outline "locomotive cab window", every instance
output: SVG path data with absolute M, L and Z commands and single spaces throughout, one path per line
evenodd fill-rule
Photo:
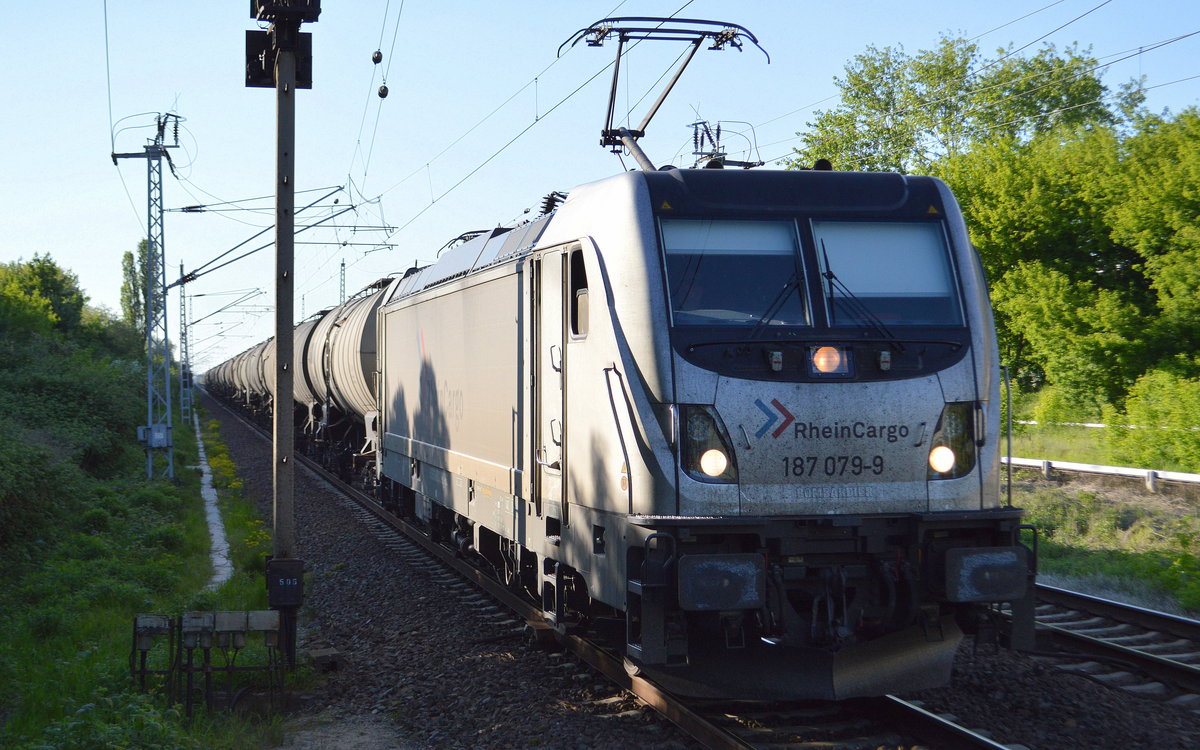
M 661 226 L 673 320 L 676 326 L 778 325 L 810 325 L 803 277 L 797 265 L 797 240 L 794 222 L 783 221 L 661 219 Z
M 929 326 L 954 327 L 963 325 L 963 314 L 942 224 L 937 222 L 830 221 L 814 219 L 811 223 L 820 271 L 826 311 L 831 326 L 871 326 L 877 321 L 887 326 Z
M 589 329 L 588 284 L 582 249 L 575 249 L 570 252 L 569 269 L 569 282 L 570 330 L 572 338 L 586 338 Z

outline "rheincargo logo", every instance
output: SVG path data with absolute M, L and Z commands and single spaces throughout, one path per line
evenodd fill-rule
M 756 438 L 761 439 L 779 419 L 782 414 L 783 422 L 772 433 L 772 438 L 778 438 L 796 418 L 776 399 L 771 399 L 771 404 L 778 412 L 772 411 L 759 399 L 755 399 L 755 405 L 766 415 L 767 420 L 756 433 Z
M 794 415 L 776 399 L 771 399 L 770 407 L 759 398 L 754 402 L 767 419 L 754 434 L 757 439 L 761 439 L 770 431 L 771 437 L 778 439 L 791 426 L 794 439 L 810 441 L 859 439 L 884 440 L 889 443 L 894 443 L 909 436 L 911 428 L 902 424 L 872 424 L 864 422 L 821 424 L 810 422 L 797 421 Z
M 845 424 L 837 423 L 822 425 L 811 423 L 796 422 L 794 426 L 794 438 L 807 440 L 858 439 L 883 439 L 890 443 L 894 443 L 909 436 L 910 431 L 908 426 L 891 424 L 877 425 L 860 422 Z

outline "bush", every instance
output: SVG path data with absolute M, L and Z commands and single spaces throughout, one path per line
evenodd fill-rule
M 142 543 L 145 548 L 162 550 L 168 552 L 177 552 L 182 551 L 185 545 L 185 534 L 180 524 L 164 524 L 149 530 L 142 539 Z
M 109 528 L 111 519 L 109 512 L 102 508 L 96 507 L 91 507 L 84 511 L 79 517 L 78 525 L 82 530 L 93 533 L 106 531 Z
M 69 540 L 69 548 L 76 559 L 83 560 L 97 560 L 107 558 L 112 554 L 113 550 L 108 540 L 101 537 L 82 534 L 76 534 Z
M 131 582 L 117 581 L 105 578 L 94 582 L 85 593 L 86 603 L 94 607 L 103 607 L 132 613 L 139 609 L 148 609 L 153 605 L 149 590 L 143 586 Z
M 47 640 L 63 633 L 66 620 L 66 613 L 60 606 L 38 608 L 29 612 L 27 616 L 27 626 L 31 634 L 39 640 Z
M 1111 411 L 1107 416 L 1113 426 L 1105 433 L 1110 450 L 1116 462 L 1140 467 L 1194 472 L 1200 469 L 1200 381 L 1156 369 L 1139 378 L 1130 391 L 1124 412 Z
M 0 441 L 0 550 L 14 550 L 19 544 L 32 538 L 54 518 L 53 488 L 44 478 L 53 475 L 54 460 L 50 451 L 29 441 L 25 430 L 4 416 L 0 416 L 0 433 L 6 437 Z
M 202 746 L 184 732 L 182 716 L 176 708 L 158 709 L 146 695 L 122 694 L 107 697 L 80 706 L 64 718 L 51 724 L 44 730 L 41 742 L 34 746 L 40 750 L 93 750 L 97 748 L 121 748 L 129 750 L 197 750 Z

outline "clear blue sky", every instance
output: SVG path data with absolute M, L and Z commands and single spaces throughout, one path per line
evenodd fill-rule
M 670 16 L 687 0 L 574 0 L 557 3 L 472 0 L 327 0 L 320 21 L 304 28 L 314 36 L 314 89 L 298 92 L 297 188 L 345 187 L 337 206 L 358 208 L 334 221 L 341 229 L 316 229 L 299 236 L 297 248 L 297 317 L 337 303 L 339 263 L 346 260 L 348 294 L 386 274 L 435 257 L 438 248 L 463 231 L 511 223 L 553 189 L 563 191 L 622 169 L 616 157 L 597 146 L 609 84 L 607 72 L 573 92 L 612 61 L 615 46 L 575 48 L 556 61 L 556 50 L 572 33 L 607 15 Z M 55 6 L 20 2 L 7 9 L 0 55 L 0 138 L 6 147 L 0 179 L 0 262 L 46 253 L 76 274 L 93 303 L 119 309 L 120 259 L 145 235 L 146 171 L 144 160 L 125 160 L 114 168 L 109 153 L 141 151 L 156 112 L 174 111 L 186 119 L 174 157 L 179 176 L 164 178 L 167 208 L 271 195 L 274 169 L 274 93 L 243 87 L 244 31 L 254 28 L 246 0 L 209 1 L 75 0 Z M 1102 79 L 1111 87 L 1144 74 L 1151 111 L 1200 106 L 1200 34 L 1141 54 L 1137 51 L 1200 29 L 1200 6 L 1193 0 L 1014 0 L 1002 3 L 965 0 L 812 2 L 773 0 L 744 3 L 692 0 L 679 16 L 737 22 L 756 34 L 771 56 L 770 65 L 757 49 L 700 53 L 650 127 L 642 145 L 657 163 L 690 161 L 692 121 L 700 118 L 751 123 L 759 157 L 770 162 L 786 155 L 816 110 L 836 106 L 834 78 L 866 46 L 902 46 L 909 54 L 933 47 L 942 33 L 975 38 L 987 54 L 1001 46 L 1078 43 L 1110 66 Z M 169 279 L 208 262 L 270 224 L 270 198 L 245 205 L 267 211 L 168 213 L 164 230 Z M 262 288 L 253 306 L 273 304 L 271 248 L 189 284 L 195 320 L 234 300 L 231 290 Z M 271 314 L 229 311 L 200 322 L 191 333 L 201 370 L 271 335 Z M 657 91 L 656 80 L 683 49 L 680 43 L 655 42 L 633 50 L 621 81 L 620 110 L 637 123 Z M 725 138 L 731 152 L 751 142 L 745 125 L 725 126 L 748 134 Z M 179 317 L 179 298 L 172 291 L 167 313 L 173 340 Z M 390 96 L 382 101 L 374 94 L 386 72 Z M 297 218 L 326 219 L 332 210 L 322 207 Z M 386 59 L 377 67 L 369 59 L 378 47 Z

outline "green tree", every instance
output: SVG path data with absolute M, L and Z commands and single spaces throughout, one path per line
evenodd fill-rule
M 1141 268 L 1156 296 L 1164 356 L 1169 357 L 1175 352 L 1194 352 L 1200 346 L 1200 189 L 1200 111 L 1192 107 L 1172 119 L 1146 117 L 1135 134 L 1124 143 L 1123 168 L 1116 177 L 1114 199 L 1107 208 L 1106 216 L 1113 238 L 1130 246 L 1141 260 Z
M 1000 49 L 996 59 L 987 63 L 971 41 L 943 36 L 937 47 L 909 57 L 901 47 L 869 48 L 845 66 L 845 76 L 834 80 L 841 93 L 841 103 L 832 110 L 818 112 L 789 166 L 795 169 L 810 166 L 817 158 L 828 158 L 840 169 L 924 172 L 945 157 L 963 153 L 977 143 L 1011 139 L 1022 141 L 1062 127 L 1115 124 L 1142 102 L 1141 92 L 1134 86 L 1124 88 L 1109 107 L 1109 92 L 1100 79 L 1097 60 L 1073 46 L 1060 53 L 1050 44 L 1028 59 Z
M 82 345 L 102 354 L 140 363 L 144 359 L 145 349 L 145 338 L 135 328 L 107 308 L 89 306 L 85 307 L 80 330 L 76 337 Z
M 0 266 L 0 333 L 3 337 L 24 339 L 32 335 L 47 335 L 53 330 L 56 319 L 48 301 L 37 295 L 32 295 L 22 290 L 10 280 L 4 266 Z
M 1115 240 L 1107 217 L 1121 197 L 1115 181 L 1123 168 L 1121 141 L 1112 127 L 1047 132 L 1022 143 L 1012 135 L 942 160 L 931 170 L 950 185 L 961 204 L 971 236 L 991 280 L 1002 355 L 1026 389 L 1047 382 L 1063 385 L 1065 397 L 1076 404 L 1087 403 L 1092 414 L 1099 398 L 1119 397 L 1136 374 L 1136 363 L 1143 360 L 1154 336 L 1143 324 L 1155 311 L 1154 296 L 1141 270 L 1140 257 L 1128 244 Z M 1107 307 L 1130 312 L 1144 326 L 1129 332 L 1093 316 L 1102 291 Z M 1120 339 L 1120 365 L 1104 353 L 1115 342 L 1106 333 Z M 1087 352 L 1105 360 L 1081 366 Z M 1080 314 L 1069 307 L 1082 304 L 1093 308 Z M 1059 351 L 1058 337 L 1067 337 Z M 1049 329 L 1039 328 L 1044 317 Z
M 9 299 L 22 300 L 21 305 L 31 310 L 40 307 L 39 299 L 48 305 L 54 327 L 62 333 L 71 333 L 79 328 L 87 299 L 79 286 L 78 279 L 74 274 L 59 267 L 48 254 L 43 256 L 35 254 L 31 260 L 26 262 L 21 261 L 0 265 L 0 288 Z
M 940 160 L 930 171 L 947 182 L 961 204 L 971 235 L 990 276 L 996 280 L 1021 261 L 1036 261 L 1067 274 L 1070 278 L 1129 293 L 1145 287 L 1145 279 L 1138 271 L 1139 255 L 1127 244 L 1115 241 L 1107 220 L 1109 211 L 1119 198 L 1113 183 L 1121 168 L 1121 147 L 1116 132 L 1111 127 L 1050 132 L 1023 143 L 1010 136 L 992 142 L 976 144 L 970 151 Z
M 1139 334 L 1142 320 L 1138 310 L 1117 292 L 1101 288 L 1095 283 L 1074 280 L 1061 271 L 1036 261 L 1026 261 L 1019 264 L 993 285 L 993 300 L 998 313 L 1004 316 L 1008 335 L 1029 349 L 1023 353 L 1023 361 L 1031 363 L 1044 373 L 1045 381 L 1060 388 L 1064 397 L 1090 414 L 1100 414 L 1105 405 L 1119 402 L 1145 366 Z M 1007 352 L 1009 361 L 1016 359 L 1015 352 Z
M 146 292 L 145 271 L 147 262 L 148 248 L 147 240 L 143 239 L 138 243 L 136 261 L 133 252 L 127 250 L 122 256 L 122 282 L 120 292 L 120 302 L 123 319 L 144 337 L 145 331 Z

